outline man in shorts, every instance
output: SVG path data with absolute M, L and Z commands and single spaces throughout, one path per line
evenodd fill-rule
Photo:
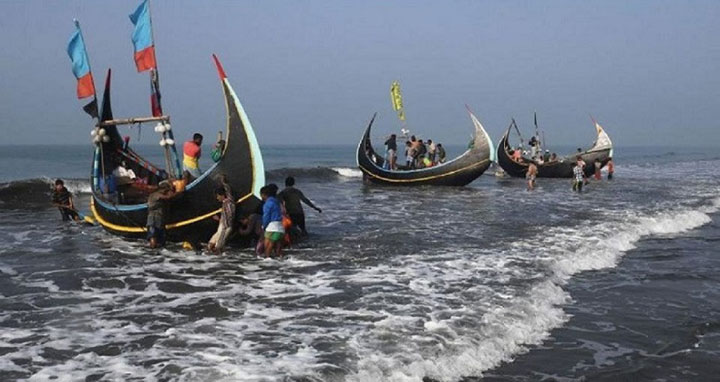
M 260 189 L 261 197 L 264 202 L 263 209 L 262 225 L 264 230 L 265 246 L 265 256 L 269 257 L 271 252 L 275 252 L 278 257 L 282 257 L 282 248 L 285 235 L 285 230 L 282 222 L 283 218 L 282 209 L 280 203 L 276 197 L 278 187 L 272 183 Z

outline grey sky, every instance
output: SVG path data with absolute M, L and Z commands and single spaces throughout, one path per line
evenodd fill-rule
M 224 110 L 218 80 L 209 55 L 217 52 L 254 126 L 261 144 L 318 144 L 355 143 L 373 112 L 379 112 L 376 134 L 395 132 L 399 124 L 390 106 L 388 91 L 392 79 L 401 80 L 408 122 L 414 133 L 446 143 L 465 143 L 472 126 L 463 108 L 468 103 L 496 141 L 513 115 L 529 134 L 535 109 L 550 144 L 589 144 L 594 136 L 588 113 L 592 113 L 611 135 L 617 145 L 711 144 L 720 141 L 720 74 L 720 1 L 459 1 L 455 2 L 333 1 L 156 1 L 151 2 L 165 111 L 171 115 L 178 139 L 185 139 L 196 130 L 211 136 L 224 125 Z M 90 120 L 81 110 L 65 48 L 76 17 L 81 21 L 97 87 L 101 87 L 106 68 L 112 67 L 115 116 L 149 115 L 149 78 L 134 71 L 128 16 L 140 1 L 1 1 L 0 34 L 3 38 L 0 74 L 0 125 L 5 143 L 89 143 Z M 153 143 L 158 140 L 150 126 L 143 131 L 141 143 Z

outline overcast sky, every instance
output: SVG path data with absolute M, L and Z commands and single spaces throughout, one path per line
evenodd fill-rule
M 401 82 L 409 127 L 423 137 L 449 143 L 465 143 L 472 128 L 463 106 L 467 102 L 496 141 L 513 116 L 529 135 L 535 109 L 549 144 L 588 144 L 594 139 L 590 113 L 605 127 L 617 145 L 711 145 L 720 141 L 720 1 L 312 1 L 184 1 L 154 0 L 152 6 L 155 39 L 165 111 L 171 115 L 178 140 L 184 140 L 196 131 L 212 136 L 225 124 L 225 111 L 219 84 L 210 54 L 217 53 L 254 126 L 261 144 L 355 144 L 373 112 L 379 112 L 375 135 L 396 132 L 400 125 L 390 105 L 389 86 L 395 78 Z M 74 18 L 80 19 L 98 89 L 108 67 L 113 69 L 113 105 L 116 117 L 149 115 L 148 74 L 135 72 L 128 15 L 140 1 L 4 1 L 0 2 L 0 34 L 3 40 L 0 61 L 0 127 L 5 143 L 89 143 L 90 120 L 75 97 L 75 83 L 66 49 Z M 144 129 L 141 143 L 157 142 L 151 127 Z

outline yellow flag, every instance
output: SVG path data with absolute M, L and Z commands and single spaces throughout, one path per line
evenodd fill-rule
M 405 116 L 403 108 L 402 97 L 400 89 L 400 85 L 398 81 L 394 81 L 391 85 L 390 93 L 391 97 L 391 100 L 393 108 L 397 113 L 400 120 L 403 121 L 405 120 Z

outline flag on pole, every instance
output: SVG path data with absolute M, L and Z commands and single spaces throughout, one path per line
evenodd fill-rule
M 134 47 L 134 58 L 138 72 L 146 71 L 157 67 L 156 63 L 153 39 L 152 38 L 152 28 L 148 0 L 143 0 L 136 10 L 129 16 L 131 21 L 135 27 L 131 36 Z
M 76 29 L 71 36 L 68 45 L 67 51 L 72 63 L 72 70 L 78 82 L 77 85 L 77 97 L 81 99 L 96 95 L 95 94 L 95 90 L 94 83 L 84 42 L 80 28 L 79 23 L 75 20 Z
M 400 85 L 398 81 L 394 81 L 391 85 L 390 93 L 391 97 L 391 100 L 393 108 L 397 113 L 398 117 L 401 121 L 405 121 L 405 117 L 402 100 L 402 97 L 400 89 Z

